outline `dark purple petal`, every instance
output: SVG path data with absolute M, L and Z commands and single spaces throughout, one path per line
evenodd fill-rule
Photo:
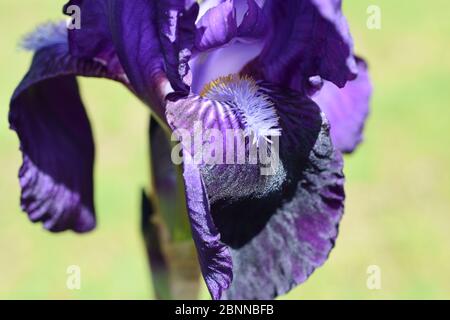
M 211 201 L 223 198 L 251 196 L 263 197 L 278 187 L 285 177 L 285 173 L 281 168 L 273 175 L 261 175 L 261 163 L 251 163 L 248 156 L 249 150 L 249 139 L 239 134 L 244 127 L 240 118 L 227 104 L 196 96 L 191 96 L 185 99 L 181 99 L 174 103 L 168 103 L 166 110 L 167 121 L 173 130 L 184 130 L 191 134 L 191 141 L 183 142 L 184 149 L 188 149 L 193 159 L 195 154 L 202 152 L 203 158 L 199 158 L 197 162 L 200 166 L 204 181 L 209 189 L 214 189 L 214 192 L 208 193 Z M 218 163 L 212 165 L 206 162 L 206 149 L 209 144 L 205 133 L 210 129 L 218 129 L 222 134 L 222 156 Z M 243 162 L 237 163 L 234 148 L 229 154 L 226 148 L 227 130 L 232 130 L 236 135 L 234 142 L 235 146 L 245 146 L 246 157 Z M 201 127 L 203 139 L 203 151 L 198 145 L 194 145 L 194 136 L 200 136 L 197 125 Z M 227 157 L 233 158 L 227 161 Z M 231 165 L 226 163 L 236 163 Z
M 233 193 L 240 197 L 245 193 L 264 192 L 264 189 L 270 189 L 272 177 L 268 177 L 267 182 L 264 176 L 260 176 L 259 165 L 219 165 L 211 167 L 202 163 L 198 165 L 186 162 L 189 154 L 192 159 L 197 149 L 191 148 L 190 142 L 183 141 L 184 173 L 188 211 L 191 220 L 193 237 L 196 243 L 203 275 L 213 298 L 220 299 L 223 291 L 228 288 L 232 278 L 232 266 L 228 248 L 220 240 L 220 236 L 214 225 L 209 203 L 211 197 Z M 202 129 L 218 129 L 223 130 L 241 128 L 236 118 L 230 112 L 228 106 L 203 98 L 192 96 L 185 99 L 181 99 L 175 102 L 168 102 L 166 109 L 167 121 L 173 130 L 185 130 L 193 136 L 196 129 L 196 123 L 199 123 Z M 206 194 L 204 183 L 218 184 L 217 194 Z M 243 185 L 247 184 L 246 190 L 234 188 L 239 185 L 239 180 Z M 228 185 L 230 181 L 234 185 Z
M 263 11 L 261 7 L 257 4 L 255 0 L 248 0 L 244 2 L 246 2 L 248 6 L 243 16 L 242 21 L 239 25 L 238 29 L 238 33 L 239 37 L 248 38 L 263 38 L 267 30 L 268 25 L 268 20 Z M 239 13 L 244 11 L 242 7 L 243 7 L 244 0 L 237 0 L 236 3 L 238 15 Z
M 266 83 L 260 83 L 260 92 L 269 96 L 274 103 L 280 119 L 281 134 L 280 141 L 280 165 L 273 175 L 261 175 L 260 164 L 208 165 L 202 162 L 199 166 L 202 179 L 205 185 L 211 213 L 221 236 L 221 241 L 231 249 L 233 265 L 233 281 L 230 288 L 224 292 L 224 298 L 235 299 L 268 299 L 284 293 L 305 280 L 314 270 L 325 262 L 337 236 L 337 226 L 342 215 L 344 198 L 342 164 L 339 154 L 334 151 L 329 134 L 329 126 L 317 105 L 309 99 L 296 92 L 284 90 Z M 235 129 L 245 127 L 239 117 L 228 104 L 193 96 L 167 105 L 167 120 L 172 129 L 184 128 L 192 133 L 195 122 L 199 121 L 204 129 L 216 128 L 223 132 L 227 129 Z M 184 146 L 185 151 L 193 145 Z
M 344 88 L 340 89 L 330 82 L 325 82 L 323 87 L 313 99 L 317 103 L 329 120 L 331 127 L 331 137 L 336 148 L 345 153 L 351 153 L 363 139 L 363 131 L 366 119 L 369 113 L 369 106 L 372 93 L 372 87 L 366 63 L 361 59 L 357 58 L 357 62 L 359 71 L 358 76 L 355 80 L 348 82 Z
M 203 184 L 197 167 L 186 164 L 183 168 L 183 175 L 185 186 L 186 203 L 193 236 L 197 249 L 199 261 L 204 278 L 212 297 L 216 299 L 220 298 L 224 289 L 229 287 L 232 274 L 231 258 L 228 250 L 220 241 L 220 237 L 213 223 L 209 210 L 209 202 L 205 196 Z M 173 164 L 171 158 L 171 146 L 166 134 L 157 122 L 152 119 L 150 136 L 151 140 L 151 151 L 154 182 L 158 206 L 168 225 L 169 232 L 173 230 L 172 226 L 178 222 L 184 223 L 185 216 L 179 216 L 179 189 L 177 185 L 177 169 Z
M 203 15 L 197 24 L 197 40 L 196 51 L 190 63 L 193 79 L 191 89 L 192 92 L 198 94 L 205 84 L 221 76 L 225 76 L 238 73 L 251 61 L 260 54 L 263 44 L 263 35 L 265 34 L 266 22 L 262 10 L 254 0 L 211 0 L 202 3 L 200 9 Z
M 203 166 L 186 160 L 193 157 L 198 150 L 191 147 L 189 141 L 184 141 L 180 135 L 180 129 L 194 136 L 198 120 L 202 129 L 219 128 L 224 125 L 228 128 L 234 128 L 232 121 L 224 123 L 212 116 L 224 111 L 224 106 L 214 103 L 207 99 L 192 96 L 185 99 L 179 99 L 173 102 L 169 101 L 166 107 L 166 115 L 168 123 L 182 144 L 183 164 L 183 175 L 185 186 L 188 213 L 190 219 L 193 238 L 196 244 L 201 268 L 203 276 L 213 299 L 220 299 L 224 290 L 228 288 L 232 279 L 232 263 L 228 248 L 221 242 L 219 233 L 214 225 L 210 210 L 209 200 L 207 196 L 201 171 Z M 210 117 L 212 121 L 202 121 Z
M 147 103 L 163 118 L 162 103 L 165 95 L 173 89 L 187 94 L 188 88 L 184 80 L 188 75 L 188 63 L 191 50 L 194 44 L 195 30 L 195 21 L 198 11 L 198 4 L 193 4 L 190 8 L 185 7 L 193 1 L 180 0 L 160 1 L 135 0 L 130 2 L 120 1 L 110 1 L 108 8 L 109 19 L 113 42 L 120 61 L 128 76 L 133 87 L 141 98 Z
M 189 86 L 191 81 L 188 62 L 189 62 L 194 45 L 196 33 L 195 22 L 198 15 L 199 5 L 193 0 L 166 0 L 158 2 L 158 25 L 161 43 L 165 60 L 167 74 L 174 90 L 189 93 Z
M 329 155 L 325 154 L 327 160 L 322 159 L 323 155 L 318 150 L 310 155 L 311 164 L 305 168 L 300 180 L 296 176 L 294 184 L 287 186 L 283 200 L 278 197 L 257 203 L 252 201 L 217 211 L 215 220 L 226 244 L 235 243 L 231 250 L 234 276 L 230 289 L 225 292 L 224 299 L 272 299 L 287 292 L 297 285 L 306 281 L 313 271 L 324 263 L 334 245 L 338 231 L 338 225 L 342 214 L 344 195 L 343 189 L 342 162 L 339 158 L 334 159 Z M 241 214 L 234 213 L 229 222 L 216 222 L 219 217 L 230 213 L 237 209 Z M 258 234 L 255 227 L 246 228 L 267 219 Z M 329 148 L 318 141 L 318 148 Z M 239 226 L 232 232 L 232 224 Z M 230 239 L 225 229 L 230 230 Z M 248 239 L 245 243 L 240 239 Z
M 357 71 L 352 51 L 353 45 L 346 20 L 341 11 L 341 0 L 288 0 L 282 1 L 266 0 L 263 9 L 265 14 L 268 18 L 268 31 L 265 40 L 265 47 L 259 57 L 247 68 L 247 72 L 256 75 L 260 78 L 282 86 L 305 92 L 305 87 L 310 77 L 318 75 L 325 79 L 334 83 L 339 87 L 343 87 L 347 81 L 354 79 Z
M 219 23 L 215 23 L 218 19 L 208 19 L 206 15 L 201 20 L 203 29 L 212 30 L 218 35 L 203 48 L 199 45 L 198 50 L 214 49 L 209 52 L 197 53 L 191 65 L 193 69 L 193 86 L 196 90 L 210 80 L 212 74 L 223 76 L 239 68 L 242 73 L 308 94 L 318 89 L 311 87 L 310 80 L 319 77 L 332 82 L 341 88 L 348 81 L 356 77 L 357 69 L 353 54 L 353 44 L 346 20 L 341 11 L 341 0 L 288 0 L 280 2 L 273 0 L 260 1 L 250 0 L 234 0 L 233 9 L 229 8 L 227 12 L 236 12 L 233 19 L 219 19 Z M 217 11 L 225 17 L 224 11 L 218 10 L 219 6 L 228 6 L 232 2 L 224 1 L 217 7 L 212 7 L 208 12 Z M 237 22 L 237 32 L 234 28 L 227 28 L 229 21 Z M 227 55 L 237 56 L 242 55 L 241 59 L 227 59 Z
M 278 107 L 283 135 L 280 138 L 280 156 L 287 178 L 279 189 L 267 194 L 264 198 L 246 197 L 235 200 L 228 198 L 218 200 L 211 204 L 211 211 L 224 243 L 231 247 L 233 266 L 233 282 L 223 297 L 227 299 L 270 299 L 287 292 L 296 285 L 305 281 L 315 269 L 324 263 L 334 245 L 338 230 L 338 225 L 343 213 L 344 192 L 343 187 L 344 179 L 342 171 L 343 164 L 340 155 L 333 150 L 326 120 L 321 117 L 319 108 L 312 102 L 294 93 L 286 92 L 282 93 L 277 89 L 270 94 Z M 208 194 L 216 194 L 216 190 L 210 189 L 207 184 Z
M 113 45 L 108 19 L 108 4 L 106 0 L 70 0 L 64 7 L 63 12 L 67 13 L 68 8 L 72 6 L 79 6 L 81 14 L 81 29 L 75 29 L 69 30 L 69 47 L 71 55 L 78 58 L 83 58 L 94 59 L 106 66 L 111 73 L 120 74 L 125 74 L 117 56 L 116 51 Z
M 207 286 L 213 299 L 220 299 L 224 290 L 228 288 L 232 280 L 232 263 L 229 249 L 221 242 L 219 232 L 215 226 L 210 212 L 210 208 L 204 184 L 198 166 L 193 164 L 183 164 L 183 176 L 185 183 L 186 200 L 192 231 L 193 238 L 197 248 L 201 270 Z
M 29 71 L 16 90 L 11 100 L 9 118 L 10 126 L 18 134 L 23 155 L 23 163 L 19 173 L 20 184 L 22 189 L 21 202 L 22 207 L 32 221 L 43 223 L 46 229 L 57 232 L 69 229 L 79 232 L 86 232 L 95 227 L 95 217 L 93 199 L 92 175 L 94 156 L 94 145 L 90 125 L 78 91 L 75 75 L 105 77 L 122 81 L 121 74 L 110 74 L 108 69 L 102 64 L 90 59 L 80 59 L 72 57 L 68 52 L 67 35 L 65 24 L 59 25 L 46 25 L 37 29 L 36 33 L 26 38 L 24 44 L 27 48 L 37 50 Z
M 200 51 L 205 51 L 209 49 L 219 47 L 227 43 L 237 35 L 237 29 L 236 14 L 232 0 L 227 0 L 209 9 L 200 19 L 197 23 L 196 42 L 196 49 Z

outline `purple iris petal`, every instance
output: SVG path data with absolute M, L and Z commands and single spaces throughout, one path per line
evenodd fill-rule
M 344 192 L 343 187 L 344 179 L 342 171 L 343 164 L 338 153 L 334 152 L 329 135 L 329 124 L 321 117 L 319 108 L 312 102 L 298 94 L 273 87 L 269 92 L 277 107 L 283 134 L 280 138 L 280 158 L 285 169 L 287 178 L 279 190 L 268 194 L 263 199 L 251 198 L 243 198 L 236 201 L 220 200 L 212 204 L 214 220 L 222 236 L 223 242 L 231 247 L 233 266 L 233 281 L 231 287 L 224 294 L 225 299 L 271 299 L 288 291 L 296 285 L 305 281 L 315 269 L 325 262 L 337 238 L 338 225 L 343 212 Z M 207 189 L 212 194 L 218 191 Z
M 219 48 L 226 43 L 246 40 L 250 48 L 257 43 L 263 43 L 254 58 L 243 71 L 257 78 L 300 91 L 307 93 L 310 77 L 319 76 L 334 83 L 339 87 L 343 87 L 347 81 L 354 79 L 357 73 L 356 64 L 353 55 L 353 43 L 346 20 L 341 11 L 341 0 L 288 0 L 280 2 L 273 0 L 260 1 L 248 0 L 235 0 L 233 3 L 237 18 L 231 19 L 233 27 L 236 21 L 238 26 L 236 31 L 225 23 L 231 21 L 222 19 L 217 24 L 217 19 L 201 19 L 203 29 L 214 30 L 215 40 L 221 39 L 224 41 L 209 41 L 207 46 L 200 46 L 196 49 L 205 49 Z M 227 69 L 226 63 L 214 65 L 216 69 L 224 71 L 219 75 L 226 75 Z M 228 6 L 232 2 L 226 1 L 213 8 L 209 12 L 219 11 L 219 6 Z M 214 50 L 201 60 L 206 61 L 209 55 L 214 55 Z M 227 12 L 235 12 L 230 7 Z M 242 51 L 246 48 L 242 47 L 236 50 Z M 250 61 L 242 59 L 246 63 Z
M 246 11 L 243 10 L 244 4 L 244 0 L 235 0 L 237 9 L 237 13 L 238 17 L 244 12 L 242 19 L 242 21 L 238 19 L 239 23 L 238 32 L 239 37 L 248 38 L 262 38 L 267 30 L 267 19 L 262 9 L 255 0 L 249 0 L 245 1 L 247 5 Z
M 193 236 L 196 243 L 203 275 L 213 298 L 220 299 L 224 290 L 228 288 L 232 278 L 232 267 L 228 247 L 220 240 L 220 236 L 214 224 L 210 209 L 210 201 L 219 198 L 236 196 L 237 197 L 258 193 L 267 193 L 273 185 L 272 181 L 276 181 L 277 177 L 265 177 L 260 175 L 259 166 L 246 164 L 238 165 L 217 165 L 211 166 L 203 164 L 186 164 L 187 154 L 194 155 L 197 151 L 187 141 L 183 141 L 184 175 L 189 216 L 191 220 Z M 208 99 L 195 96 L 173 102 L 169 102 L 166 108 L 167 121 L 173 130 L 185 130 L 194 136 L 196 123 L 199 123 L 202 129 L 218 129 L 223 132 L 227 129 L 240 129 L 241 125 L 228 106 Z M 214 193 L 206 193 L 205 184 L 207 188 L 215 188 Z M 246 188 L 236 189 L 240 184 Z
M 269 96 L 280 118 L 281 135 L 280 140 L 280 170 L 276 170 L 274 175 L 264 176 L 260 174 L 260 164 L 224 164 L 208 165 L 204 163 L 199 165 L 199 172 L 205 185 L 207 198 L 210 204 L 208 208 L 221 235 L 220 242 L 230 247 L 233 265 L 233 278 L 230 289 L 224 291 L 222 298 L 239 299 L 268 299 L 284 293 L 307 278 L 315 269 L 323 264 L 332 248 L 337 234 L 337 226 L 342 215 L 344 199 L 342 165 L 339 154 L 334 151 L 329 134 L 328 122 L 322 118 L 320 109 L 315 103 L 298 93 L 260 82 L 260 92 Z M 192 96 L 167 105 L 167 119 L 173 129 L 182 128 L 193 131 L 195 122 L 200 121 L 204 128 L 219 128 L 223 133 L 227 129 L 245 128 L 244 124 L 229 104 L 203 97 Z M 202 234 L 197 232 L 196 236 L 203 238 Z M 186 179 L 186 186 L 192 183 Z
M 262 10 L 254 0 L 210 0 L 202 3 L 200 7 L 201 14 L 199 20 L 196 24 L 197 28 L 196 35 L 196 49 L 199 51 L 205 51 L 223 46 L 230 42 L 232 39 L 239 38 L 262 38 L 266 27 L 266 19 L 263 14 Z
M 348 82 L 344 88 L 340 89 L 330 82 L 325 82 L 323 87 L 313 99 L 320 107 L 327 117 L 331 126 L 331 134 L 335 147 L 345 153 L 350 153 L 354 151 L 358 144 L 362 141 L 365 122 L 369 112 L 369 107 L 372 91 L 372 87 L 366 63 L 361 59 L 357 58 L 357 63 L 359 71 L 358 76 L 355 80 Z
M 266 23 L 267 19 L 264 14 L 262 9 L 255 0 L 209 0 L 201 3 L 200 8 L 200 18 L 197 23 L 196 46 L 197 50 L 202 51 L 220 47 L 226 44 L 234 38 L 250 38 L 254 39 L 258 38 L 262 39 L 267 27 Z
M 266 0 L 263 9 L 268 19 L 268 35 L 265 40 L 266 45 L 258 59 L 254 63 L 253 67 L 255 72 L 259 73 L 263 79 L 282 86 L 302 91 L 305 84 L 311 76 L 317 75 L 334 83 L 339 87 L 343 87 L 347 81 L 355 78 L 357 72 L 352 50 L 353 45 L 346 20 L 341 11 L 341 0 L 288 0 L 282 1 Z
M 159 35 L 165 60 L 165 64 L 166 72 L 174 90 L 189 93 L 190 77 L 188 61 L 190 60 L 195 40 L 195 21 L 198 15 L 199 7 L 195 0 L 166 0 L 160 1 L 157 7 L 158 11 L 158 23 Z
M 235 9 L 232 0 L 227 0 L 209 9 L 200 19 L 197 23 L 196 42 L 196 49 L 200 51 L 205 51 L 209 49 L 219 47 L 227 43 L 237 35 L 237 26 Z
M 19 174 L 22 191 L 22 206 L 32 221 L 41 221 L 48 230 L 57 231 L 71 229 L 78 232 L 88 231 L 95 226 L 92 179 L 94 144 L 89 122 L 78 92 L 75 75 L 112 78 L 121 81 L 151 107 L 173 130 L 184 129 L 193 134 L 196 121 L 200 121 L 202 129 L 242 129 L 247 136 L 236 138 L 247 150 L 272 135 L 280 140 L 279 164 L 272 175 L 261 175 L 262 163 L 218 164 L 183 164 L 187 209 L 203 275 L 213 299 L 268 299 L 284 293 L 306 280 L 313 271 L 324 263 L 333 247 L 343 210 L 344 195 L 341 152 L 351 152 L 360 141 L 372 89 L 364 61 L 355 62 L 348 26 L 341 12 L 341 0 L 208 0 L 200 8 L 204 15 L 197 20 L 199 6 L 192 0 L 131 1 L 107 0 L 71 0 L 67 5 L 79 5 L 82 10 L 82 29 L 68 32 L 56 27 L 45 28 L 26 40 L 26 46 L 36 51 L 30 70 L 15 92 L 11 102 L 10 123 L 19 136 L 24 160 Z M 156 168 L 169 170 L 164 177 L 156 175 L 158 189 L 164 188 L 172 168 L 158 162 Z M 182 144 L 185 161 L 194 151 L 191 145 Z M 168 159 L 168 147 L 153 154 Z M 317 92 L 315 99 L 319 106 L 307 97 Z M 223 159 L 227 159 L 230 149 L 224 149 Z M 321 110 L 330 118 L 331 129 Z
M 342 161 L 327 153 L 324 159 L 320 149 L 329 150 L 329 142 L 319 141 L 314 152 L 310 157 L 310 164 L 303 168 L 303 174 L 295 178 L 295 184 L 288 186 L 284 198 L 275 198 L 279 206 L 274 205 L 274 200 L 270 201 L 248 202 L 241 205 L 241 215 L 236 214 L 228 221 L 222 218 L 223 225 L 216 222 L 226 244 L 236 241 L 231 251 L 233 264 L 233 281 L 230 289 L 225 292 L 224 299 L 272 299 L 287 292 L 295 286 L 304 282 L 314 270 L 325 262 L 336 240 L 339 221 L 342 215 L 344 195 L 343 188 Z M 231 233 L 234 238 L 226 239 L 226 228 L 231 232 L 233 223 L 240 225 Z M 215 219 L 230 212 L 233 207 L 216 212 Z M 256 227 L 244 228 L 259 223 L 264 220 L 268 220 L 259 231 Z M 249 240 L 244 242 L 240 238 Z
M 200 173 L 200 169 L 194 164 L 183 164 L 183 176 L 185 183 L 186 201 L 190 219 L 193 237 L 198 252 L 201 269 L 208 288 L 213 299 L 220 299 L 223 291 L 229 287 L 232 279 L 232 263 L 229 249 L 220 240 L 220 235 L 214 224 L 210 211 L 209 203 L 204 184 Z
M 108 3 L 104 0 L 70 0 L 64 7 L 64 13 L 71 6 L 78 6 L 82 15 L 81 20 L 81 28 L 69 30 L 69 47 L 71 55 L 78 58 L 82 58 L 95 59 L 106 66 L 111 73 L 120 74 L 125 74 L 119 61 L 114 47 L 112 42 L 111 33 L 109 29 L 108 12 Z
M 244 43 L 237 41 L 221 48 L 216 49 L 210 52 L 201 53 L 192 59 L 190 63 L 193 77 L 191 89 L 192 92 L 198 94 L 206 84 L 221 76 L 239 73 L 245 65 L 257 56 L 262 48 L 262 44 L 258 42 Z
M 55 232 L 71 229 L 77 232 L 87 232 L 95 226 L 95 217 L 93 203 L 92 175 L 94 156 L 94 144 L 89 122 L 79 95 L 75 75 L 105 77 L 118 80 L 123 78 L 118 74 L 111 74 L 105 66 L 91 59 L 80 59 L 72 57 L 68 52 L 67 35 L 65 24 L 59 25 L 48 25 L 38 28 L 37 32 L 25 39 L 25 46 L 36 51 L 30 70 L 17 88 L 11 100 L 9 119 L 11 127 L 17 132 L 20 140 L 23 162 L 19 175 L 22 191 L 21 202 L 23 210 L 27 212 L 33 222 L 43 222 L 45 228 Z
M 186 9 L 187 4 L 193 2 L 182 0 L 160 1 L 135 0 L 130 2 L 120 1 L 111 1 L 108 8 L 113 42 L 120 60 L 128 76 L 133 87 L 139 96 L 153 108 L 162 117 L 162 102 L 165 96 L 170 90 L 169 81 L 174 90 L 188 93 L 188 88 L 185 83 L 185 78 L 188 74 L 188 63 L 191 50 L 194 44 L 195 30 L 195 21 L 198 11 L 198 5 L 194 4 Z
M 219 299 L 222 295 L 223 290 L 229 287 L 232 277 L 232 263 L 228 248 L 220 241 L 220 236 L 213 222 L 210 212 L 209 201 L 206 194 L 203 179 L 200 172 L 200 168 L 194 164 L 189 164 L 183 163 L 183 177 L 185 184 L 185 192 L 187 208 L 192 231 L 192 235 L 197 249 L 201 270 L 211 296 L 215 299 Z M 152 156 L 156 155 L 157 158 L 153 158 L 153 163 L 159 171 L 155 173 L 155 183 L 156 187 L 160 193 L 159 197 L 163 199 L 161 205 L 168 205 L 167 201 L 173 201 L 176 178 L 175 168 L 171 162 L 170 156 L 171 152 L 170 147 L 166 148 L 166 142 L 162 140 L 158 146 L 152 144 Z M 169 103 L 167 107 L 168 121 L 174 130 L 179 129 L 185 129 L 191 132 L 193 127 L 190 122 L 188 114 L 183 112 L 183 108 L 187 106 L 184 99 L 173 103 Z M 159 132 L 155 130 L 151 133 L 158 136 L 164 140 L 164 133 L 160 130 Z M 183 154 L 193 151 L 185 147 Z M 159 128 L 158 124 L 155 124 L 155 129 Z M 198 115 L 195 112 L 193 116 Z
M 265 31 L 265 21 L 262 10 L 254 0 L 226 0 L 222 1 L 211 0 L 201 4 L 201 12 L 206 12 L 197 23 L 197 42 L 196 51 L 194 56 L 190 63 L 193 77 L 191 91 L 198 94 L 205 84 L 219 77 L 240 72 L 244 66 L 260 54 L 263 45 L 262 40 L 262 36 Z
M 237 162 L 238 155 L 234 152 L 234 148 L 227 149 L 226 144 L 227 135 L 226 130 L 231 130 L 237 134 L 245 128 L 243 121 L 231 107 L 226 103 L 196 96 L 189 97 L 167 105 L 167 121 L 174 131 L 182 129 L 191 133 L 191 146 L 188 142 L 183 144 L 184 149 L 190 149 L 191 155 L 198 154 L 200 148 L 192 143 L 195 134 L 205 136 L 207 129 L 218 129 L 222 134 L 221 146 L 223 151 L 221 159 L 213 165 L 208 164 L 203 156 L 200 167 L 202 175 L 208 189 L 215 190 L 209 194 L 209 199 L 213 202 L 222 198 L 239 198 L 247 196 L 253 196 L 261 198 L 280 187 L 282 180 L 286 178 L 282 167 L 272 175 L 261 175 L 261 164 L 250 162 L 248 156 L 243 161 Z M 236 135 L 235 146 L 246 146 L 245 152 L 249 152 L 248 147 L 249 139 L 242 135 Z M 202 141 L 204 146 L 204 153 L 209 143 L 206 139 Z M 201 126 L 203 132 L 199 134 L 196 130 L 196 125 Z
M 356 78 L 356 68 L 352 50 L 353 45 L 346 20 L 341 11 L 341 0 L 291 0 L 281 1 L 267 0 L 264 6 L 264 11 L 269 18 L 269 24 L 271 32 L 267 40 L 267 45 L 258 60 L 258 65 L 263 68 L 264 79 L 285 86 L 299 90 L 310 77 L 317 75 L 334 83 L 339 87 L 343 87 L 347 81 Z

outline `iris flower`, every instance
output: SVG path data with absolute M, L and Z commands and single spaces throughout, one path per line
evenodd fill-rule
M 44 227 L 53 232 L 71 230 L 81 233 L 92 230 L 96 224 L 93 196 L 94 143 L 89 120 L 80 97 L 76 76 L 107 78 L 120 82 L 150 107 L 155 121 L 155 132 L 173 132 L 179 129 L 193 131 L 194 123 L 200 121 L 204 128 L 243 129 L 247 146 L 278 136 L 280 164 L 272 175 L 260 175 L 261 164 L 182 164 L 186 206 L 201 271 L 213 299 L 271 299 L 288 291 L 305 280 L 326 261 L 335 243 L 344 207 L 344 182 L 342 153 L 352 152 L 361 140 L 371 92 L 366 63 L 354 55 L 352 40 L 339 0 L 207 0 L 200 3 L 190 0 L 70 0 L 66 7 L 74 5 L 81 7 L 81 29 L 68 30 L 64 24 L 45 24 L 25 39 L 24 47 L 35 52 L 30 69 L 14 93 L 11 101 L 9 121 L 19 138 L 23 159 L 19 174 L 22 208 L 33 222 L 42 222 Z M 153 159 L 156 168 L 170 167 L 170 148 L 159 147 L 157 139 L 165 140 L 166 135 L 155 134 L 153 148 L 162 155 Z M 170 180 L 163 170 L 155 173 L 160 184 Z M 185 158 L 191 150 L 184 144 L 182 152 Z

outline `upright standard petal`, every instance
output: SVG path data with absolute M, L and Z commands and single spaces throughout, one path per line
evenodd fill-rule
M 326 81 L 322 89 L 313 98 L 327 117 L 331 126 L 331 137 L 336 148 L 342 152 L 347 153 L 353 152 L 358 145 L 363 139 L 363 131 L 366 119 L 369 113 L 369 108 L 372 91 L 372 87 L 368 71 L 367 64 L 361 59 L 357 57 L 357 63 L 359 72 L 356 79 L 347 83 L 345 87 L 340 89 L 332 83 Z
M 347 81 L 354 79 L 358 73 L 353 55 L 353 44 L 346 20 L 342 13 L 340 0 L 288 0 L 279 2 L 274 0 L 226 0 L 208 10 L 198 23 L 197 39 L 205 40 L 203 47 L 197 40 L 197 52 L 191 64 L 193 69 L 193 88 L 200 87 L 215 77 L 222 76 L 240 71 L 253 77 L 308 94 L 318 88 L 311 88 L 311 80 L 319 77 L 334 83 L 339 87 L 343 87 Z M 221 6 L 228 10 L 220 10 Z M 239 59 L 229 59 L 234 56 Z M 208 34 L 205 30 L 212 30 Z
M 95 217 L 93 199 L 92 175 L 94 156 L 94 145 L 90 125 L 80 97 L 75 75 L 105 77 L 118 80 L 122 78 L 117 74 L 110 74 L 105 66 L 91 59 L 78 59 L 71 56 L 68 51 L 66 24 L 41 26 L 36 32 L 25 39 L 24 46 L 36 51 L 32 64 L 27 74 L 15 91 L 11 100 L 9 118 L 10 126 L 18 135 L 23 155 L 23 163 L 19 173 L 20 184 L 22 189 L 21 202 L 22 207 L 32 221 L 43 223 L 46 229 L 57 232 L 69 229 L 79 232 L 90 231 L 95 225 Z
M 253 0 L 210 0 L 201 3 L 200 8 L 201 17 L 197 24 L 196 45 L 193 57 L 190 63 L 193 78 L 191 92 L 198 94 L 207 83 L 221 76 L 238 73 L 251 61 L 260 54 L 263 44 L 263 40 L 266 33 L 266 19 L 261 7 Z
M 357 73 L 356 66 L 353 56 L 353 44 L 346 20 L 341 11 L 341 0 L 288 0 L 282 1 L 266 0 L 263 9 L 268 25 L 264 48 L 260 56 L 247 67 L 247 72 L 256 75 L 260 78 L 282 86 L 305 92 L 304 88 L 311 77 L 318 75 L 340 87 L 344 86 L 346 82 L 355 78 Z
M 228 43 L 235 38 L 242 39 L 263 39 L 268 25 L 266 24 L 267 20 L 262 9 L 255 0 L 210 0 L 201 2 L 200 7 L 200 18 L 197 23 L 196 40 L 196 50 L 201 51 L 218 48 Z
M 244 38 L 251 38 L 256 39 L 264 37 L 268 27 L 268 20 L 265 15 L 262 9 L 259 5 L 255 0 L 246 0 L 248 1 L 240 0 L 236 0 L 237 14 L 240 17 L 242 14 L 242 21 L 239 19 L 238 36 Z M 247 5 L 247 8 L 244 12 L 244 1 Z
M 196 49 L 200 51 L 205 51 L 209 49 L 219 47 L 227 43 L 237 35 L 237 29 L 236 12 L 232 0 L 227 0 L 209 9 L 200 19 L 197 23 L 196 40 Z
M 188 94 L 189 70 L 188 62 L 194 42 L 195 34 L 195 22 L 198 12 L 198 5 L 186 0 L 155 1 L 137 0 L 128 2 L 116 0 L 109 0 L 108 5 L 109 22 L 113 42 L 120 61 L 133 87 L 141 98 L 154 109 L 163 120 L 164 114 L 162 107 L 165 95 L 173 90 Z

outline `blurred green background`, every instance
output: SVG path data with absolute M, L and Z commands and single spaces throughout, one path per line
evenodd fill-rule
M 450 33 L 450 1 L 434 0 L 432 4 L 424 0 L 344 0 L 344 6 L 355 40 L 357 53 L 369 60 L 375 91 L 371 115 L 367 126 L 365 142 L 356 154 L 346 158 L 347 192 L 346 212 L 340 228 L 340 236 L 328 262 L 305 283 L 283 298 L 296 299 L 321 298 L 354 299 L 409 299 L 450 298 L 450 149 L 449 145 L 450 95 L 450 43 L 448 37 Z M 40 23 L 61 18 L 62 0 L 0 0 L 0 298 L 126 298 L 148 299 L 153 295 L 139 229 L 140 189 L 147 184 L 147 143 L 146 139 L 148 111 L 136 98 L 118 84 L 104 80 L 82 79 L 81 86 L 94 131 L 97 149 L 95 173 L 95 197 L 98 216 L 98 228 L 88 235 L 80 236 L 70 233 L 54 235 L 44 231 L 40 225 L 32 225 L 20 210 L 17 172 L 21 162 L 16 134 L 8 130 L 7 115 L 10 96 L 29 66 L 31 54 L 20 50 L 17 45 L 21 37 Z M 82 290 L 71 291 L 66 288 L 66 270 L 69 265 L 80 265 L 82 274 Z M 382 11 L 382 30 L 370 30 L 366 27 L 367 7 L 372 4 L 379 5 Z M 381 290 L 369 290 L 366 285 L 367 269 L 371 264 L 381 267 L 382 285 Z M 202 297 L 209 297 L 204 290 Z

